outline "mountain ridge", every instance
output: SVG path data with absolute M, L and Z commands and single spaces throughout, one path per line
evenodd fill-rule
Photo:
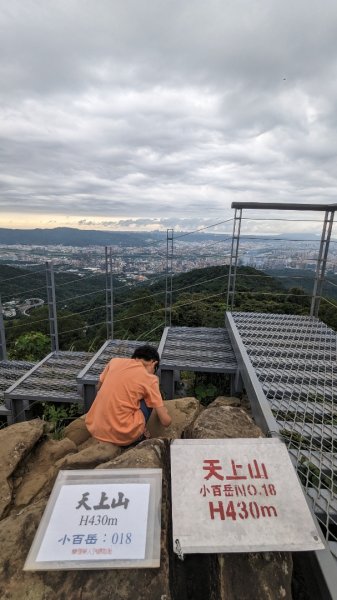
M 136 232 L 119 231 L 83 230 L 76 228 L 62 227 L 47 229 L 43 228 L 25 229 L 18 229 L 0 228 L 0 244 L 11 245 L 58 245 L 84 247 L 94 245 L 100 245 L 104 246 L 113 245 L 138 245 L 146 243 L 151 243 L 166 240 L 166 231 L 158 231 L 146 232 L 142 231 Z M 257 235 L 251 234 L 241 235 L 241 239 L 275 240 L 284 239 L 304 241 L 319 241 L 319 236 L 315 234 L 304 234 L 300 232 L 296 233 L 267 235 Z M 183 241 L 202 241 L 218 239 L 222 236 L 226 236 L 231 239 L 232 233 L 188 232 L 182 232 L 180 231 L 175 233 L 175 240 L 183 238 Z

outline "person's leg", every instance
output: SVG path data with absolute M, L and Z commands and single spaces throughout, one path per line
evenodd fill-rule
M 146 424 L 151 414 L 153 409 L 148 407 L 147 406 L 143 398 L 140 402 L 140 409 L 144 416 L 145 422 Z M 142 434 L 140 437 L 127 447 L 124 447 L 124 449 L 128 449 L 133 447 L 139 443 L 140 442 L 146 440 L 150 436 Z M 145 431 L 147 431 L 146 428 Z

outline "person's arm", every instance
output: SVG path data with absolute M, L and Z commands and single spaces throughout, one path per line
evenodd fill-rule
M 172 420 L 165 406 L 161 406 L 163 407 L 159 407 L 155 408 L 156 411 L 159 419 L 162 425 L 166 427 L 167 427 L 171 424 Z
M 96 393 L 98 392 L 101 387 L 106 376 L 108 372 L 110 363 L 108 363 L 105 367 L 102 373 L 100 374 L 98 382 L 96 385 Z

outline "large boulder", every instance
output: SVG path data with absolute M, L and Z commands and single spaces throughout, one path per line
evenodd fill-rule
M 62 600 L 66 599 L 77 600 L 91 600 L 95 598 L 102 600 L 162 600 L 171 600 L 170 587 L 170 558 L 169 551 L 171 544 L 169 540 L 170 533 L 169 522 L 170 516 L 168 458 L 168 448 L 164 440 L 149 440 L 126 452 L 114 460 L 98 466 L 102 469 L 136 468 L 140 466 L 144 468 L 163 468 L 163 481 L 161 547 L 161 561 L 160 568 L 152 569 L 107 569 L 68 571 L 22 572 L 22 569 L 44 509 L 46 501 L 42 500 L 0 521 L 0 542 L 2 550 L 0 556 L 0 598 L 11 600 Z
M 63 436 L 68 438 L 72 441 L 78 446 L 79 446 L 88 440 L 91 436 L 91 435 L 86 426 L 85 421 L 85 415 L 84 415 L 73 421 L 67 426 L 63 429 Z
M 193 425 L 189 429 L 185 437 L 189 437 L 193 439 L 211 439 L 234 438 L 247 438 L 262 437 L 263 433 L 255 424 L 252 419 L 247 413 L 245 409 L 233 406 L 225 405 L 215 400 L 214 407 L 211 403 L 208 408 L 199 415 Z
M 47 438 L 37 445 L 16 471 L 13 479 L 14 483 L 14 501 L 15 507 L 22 506 L 27 506 L 41 491 L 44 496 L 51 491 L 49 484 L 51 472 L 54 469 L 55 463 L 64 457 L 69 456 L 73 453 L 77 452 L 77 447 L 70 439 L 66 438 L 62 440 L 55 440 Z
M 206 598 L 220 600 L 249 600 L 257 598 L 264 600 L 291 599 L 290 587 L 292 568 L 291 555 L 284 553 L 188 555 L 182 563 L 172 551 L 169 452 L 169 439 L 182 436 L 197 438 L 260 437 L 262 433 L 236 399 L 219 398 L 201 413 L 198 401 L 192 398 L 166 402 L 173 421 L 169 429 L 161 428 L 152 418 L 151 433 L 158 436 L 127 449 L 98 441 L 88 435 L 83 419 L 69 432 L 70 436 L 58 441 L 52 440 L 44 435 L 44 422 L 33 421 L 12 426 L 0 432 L 0 473 L 2 477 L 2 519 L 0 523 L 0 598 L 6 600 L 90 600 L 95 597 L 104 600 L 200 600 Z M 23 566 L 59 469 L 94 469 L 162 468 L 163 472 L 161 547 L 161 563 L 158 569 L 120 569 L 23 572 Z
M 0 521 L 0 544 L 1 548 L 0 559 L 0 598 L 4 600 L 53 600 L 57 598 L 52 586 L 48 581 L 48 573 L 42 576 L 39 572 L 29 573 L 23 572 L 23 566 L 33 540 L 44 510 L 46 503 L 46 499 L 14 513 Z
M 169 427 L 165 427 L 161 424 L 155 411 L 153 411 L 147 425 L 149 431 L 152 438 L 157 438 L 178 439 L 182 437 L 184 431 L 189 428 L 201 411 L 200 401 L 193 397 L 187 397 L 174 400 L 164 401 L 164 404 L 168 412 L 172 419 L 172 423 Z
M 90 438 L 89 443 L 83 444 L 80 450 L 75 454 L 67 455 L 56 462 L 55 466 L 57 470 L 64 469 L 62 470 L 75 469 L 93 469 L 98 465 L 112 459 L 116 458 L 121 452 L 121 448 L 112 443 L 100 441 L 94 438 Z
M 150 439 L 142 442 L 124 452 L 118 457 L 113 460 L 108 461 L 103 464 L 97 466 L 96 469 L 125 468 L 163 468 L 164 460 L 165 456 L 164 451 L 166 447 L 163 440 L 157 439 Z
M 27 455 L 44 433 L 45 429 L 45 423 L 39 419 L 27 422 L 19 423 L 0 430 L 0 518 L 4 516 L 10 505 L 12 500 L 12 495 L 13 485 L 11 476 L 20 463 Z
M 14 502 L 14 510 L 22 506 L 26 506 L 32 501 L 38 501 L 49 496 L 57 476 L 59 470 L 80 469 L 92 469 L 100 464 L 116 457 L 121 453 L 121 448 L 109 443 L 101 442 L 91 437 L 79 448 L 68 438 L 57 440 L 47 439 L 42 441 L 19 467 L 13 476 L 14 486 L 13 498 Z
M 224 406 L 241 407 L 242 405 L 241 399 L 237 397 L 219 396 L 209 405 L 213 408 L 217 406 Z

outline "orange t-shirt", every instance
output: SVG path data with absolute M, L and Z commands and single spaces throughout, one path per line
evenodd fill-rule
M 163 400 L 160 393 L 158 378 L 147 372 L 141 361 L 135 359 L 121 358 L 114 358 L 109 362 L 100 376 L 101 386 L 92 405 L 87 414 L 85 421 L 88 429 L 92 436 L 102 441 L 112 442 L 118 445 L 127 446 L 136 440 L 143 434 L 145 427 L 145 419 L 140 407 L 140 402 L 143 398 L 148 407 L 155 408 L 163 406 Z

